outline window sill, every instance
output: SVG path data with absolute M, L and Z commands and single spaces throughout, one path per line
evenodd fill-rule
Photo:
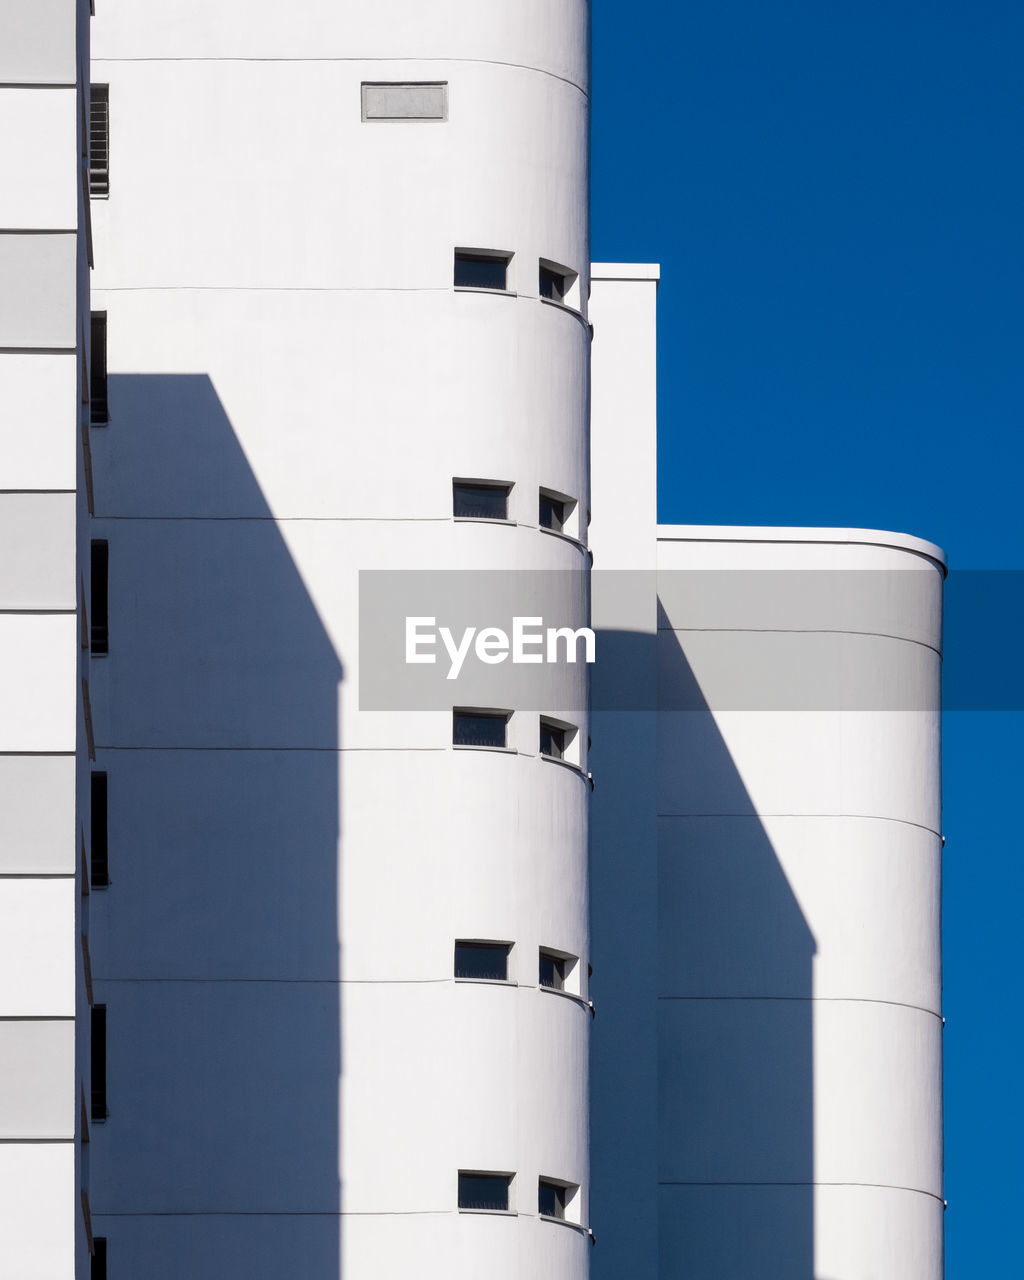
M 502 987 L 517 988 L 519 984 L 513 980 L 509 980 L 474 978 L 455 975 L 454 982 L 458 984 L 472 984 Z
M 517 527 L 518 522 L 514 520 L 488 517 L 460 516 L 453 516 L 452 518 L 454 523 L 481 523 L 489 525 L 493 525 Z
M 501 290 L 475 286 L 465 286 L 453 285 L 454 292 L 464 294 L 477 294 L 495 297 L 500 297 L 517 298 L 518 294 L 512 290 Z
M 539 1213 L 537 1216 L 540 1221 L 553 1224 L 572 1229 L 586 1236 L 590 1234 L 588 1228 L 577 1222 L 563 1218 Z
M 540 992 L 563 998 L 575 1003 L 585 1009 L 590 1010 L 592 1003 L 579 994 L 561 989 L 550 987 L 542 984 L 538 984 L 538 989 Z
M 554 537 L 569 543 L 585 554 L 589 551 L 586 544 L 577 537 L 558 530 L 550 529 L 544 526 L 539 525 L 538 530 L 543 534 Z
M 511 747 L 502 747 L 466 744 L 460 744 L 452 743 L 452 749 L 458 751 L 468 751 L 487 752 L 501 754 L 514 755 L 518 754 L 517 748 Z
M 543 761 L 572 771 L 585 781 L 589 781 L 589 777 L 586 771 L 579 765 L 573 762 L 542 753 L 538 757 Z
M 538 301 L 544 305 L 575 317 L 588 333 L 590 333 L 590 326 L 588 322 L 578 309 L 565 303 L 539 296 Z
M 477 1215 L 498 1216 L 512 1218 L 518 1217 L 518 1212 L 514 1210 L 506 1210 L 475 1208 L 468 1208 L 459 1206 L 458 1210 L 459 1214 Z

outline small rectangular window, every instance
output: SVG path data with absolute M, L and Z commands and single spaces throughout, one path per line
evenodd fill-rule
M 567 729 L 543 718 L 540 722 L 540 737 L 539 746 L 540 754 L 559 760 L 564 759 L 567 742 Z
M 486 712 L 469 709 L 456 709 L 453 713 L 453 744 L 457 746 L 503 748 L 507 746 L 507 729 L 510 713 L 506 712 Z
M 540 527 L 559 532 L 563 532 L 567 513 L 567 505 L 564 501 L 545 490 L 541 490 L 539 497 L 539 521 Z
M 498 291 L 507 291 L 508 271 L 510 256 L 506 254 L 464 250 L 456 250 L 454 264 L 454 283 L 456 287 L 484 289 Z
M 444 121 L 447 117 L 447 82 L 374 83 L 364 82 L 361 87 L 362 121 L 408 121 L 423 120 Z
M 90 1280 L 107 1280 L 107 1237 L 93 1237 L 93 1244 L 94 1251 L 91 1259 Z
M 107 654 L 109 650 L 108 607 L 109 603 L 109 548 L 106 540 L 94 540 L 91 544 L 90 644 L 92 652 L 96 654 Z
M 538 1182 L 538 1212 L 543 1216 L 556 1218 L 564 1220 L 566 1216 L 567 1186 L 542 1178 Z
M 91 1011 L 91 1119 L 103 1121 L 108 1116 L 107 1099 L 106 1061 L 107 1057 L 106 1028 L 106 1005 L 94 1005 Z
M 487 1210 L 508 1212 L 511 1175 L 463 1171 L 459 1171 L 458 1180 L 458 1208 L 464 1209 Z
M 103 425 L 109 421 L 107 378 L 107 312 L 91 312 L 91 341 L 89 374 L 90 418 L 92 425 Z
M 454 976 L 457 978 L 508 982 L 509 953 L 511 949 L 510 944 L 472 941 L 455 941 L 455 952 Z
M 92 772 L 91 777 L 91 837 L 90 842 L 91 856 L 90 879 L 93 887 L 105 887 L 109 885 L 108 853 L 108 799 L 107 776 L 106 772 Z
M 564 990 L 567 970 L 567 962 L 565 958 L 542 948 L 539 953 L 539 985 L 554 990 Z
M 109 85 L 93 84 L 90 90 L 89 123 L 89 196 L 104 198 L 109 195 Z
M 455 517 L 502 520 L 507 520 L 511 486 L 506 484 L 460 481 L 453 481 L 453 513 Z

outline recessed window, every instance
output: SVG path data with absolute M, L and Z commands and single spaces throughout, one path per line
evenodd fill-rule
M 89 374 L 90 420 L 93 425 L 103 425 L 109 421 L 108 393 L 107 388 L 107 312 L 91 312 L 91 337 Z
M 551 989 L 560 991 L 565 989 L 566 976 L 570 962 L 565 957 L 541 948 L 539 955 L 539 985 Z
M 508 520 L 509 500 L 512 485 L 506 484 L 466 481 L 453 481 L 453 513 L 455 517 L 501 520 Z
M 109 195 L 109 85 L 93 84 L 90 90 L 89 123 L 89 196 L 104 198 Z
M 106 1057 L 107 1044 L 106 1039 L 106 1005 L 94 1005 L 91 1010 L 91 1119 L 103 1121 L 108 1116 L 107 1100 Z
M 564 529 L 567 513 L 567 505 L 565 501 L 546 491 L 541 490 L 539 500 L 539 523 L 541 527 L 561 533 Z
M 430 82 L 378 83 L 364 82 L 361 87 L 362 121 L 444 121 L 447 117 L 447 82 Z
M 96 654 L 107 654 L 109 650 L 108 606 L 109 602 L 109 548 L 106 540 L 95 540 L 91 542 L 90 573 L 91 592 L 90 597 L 90 644 L 92 652 Z
M 508 982 L 510 944 L 473 941 L 455 941 L 455 953 L 454 974 L 455 978 Z
M 543 718 L 540 722 L 540 737 L 539 748 L 540 754 L 559 760 L 564 759 L 567 745 L 568 732 L 565 728 Z
M 453 713 L 453 744 L 457 746 L 474 747 L 505 748 L 507 744 L 507 728 L 510 717 L 509 712 L 487 712 L 470 709 L 456 709 Z
M 90 1280 L 107 1280 L 107 1237 L 93 1237 L 93 1251 L 90 1268 Z
M 578 306 L 577 273 L 562 265 L 542 259 L 539 264 L 538 292 L 541 298 L 566 305 Z
M 556 1218 L 565 1220 L 566 1215 L 567 1194 L 570 1189 L 565 1185 L 541 1178 L 538 1184 L 538 1212 L 543 1216 Z
M 90 606 L 90 645 L 93 653 L 107 654 L 109 647 L 108 607 L 109 603 L 109 548 L 106 540 L 93 540 L 91 546 L 90 581 L 91 585 Z
M 509 1211 L 509 1192 L 512 1179 L 511 1175 L 465 1171 L 459 1171 L 458 1180 L 458 1207 L 462 1209 L 500 1211 L 505 1212 Z
M 456 250 L 454 261 L 454 283 L 456 287 L 484 289 L 498 291 L 507 291 L 510 255 L 506 254 L 466 250 Z
M 91 855 L 90 878 L 93 887 L 105 887 L 109 885 L 108 853 L 108 802 L 107 773 L 94 771 L 91 775 L 91 832 L 90 845 Z
M 563 302 L 566 290 L 566 276 L 541 264 L 539 272 L 539 293 L 541 297 L 554 301 Z

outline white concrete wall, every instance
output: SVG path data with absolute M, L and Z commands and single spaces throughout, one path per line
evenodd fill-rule
M 358 570 L 368 568 L 576 569 L 587 564 L 585 545 L 537 529 L 540 487 L 588 503 L 587 13 L 585 5 L 444 5 L 303 2 L 291 8 L 220 0 L 167 13 L 158 5 L 105 4 L 95 20 L 93 80 L 110 85 L 111 198 L 93 204 L 97 305 L 109 312 L 110 426 L 91 435 L 97 513 L 90 534 L 110 541 L 110 656 L 91 663 L 98 766 L 110 779 L 110 889 L 92 894 L 95 989 L 108 1006 L 110 1118 L 92 1134 L 94 1222 L 109 1241 L 111 1276 L 342 1274 L 528 1277 L 585 1277 L 591 1248 L 584 1231 L 537 1219 L 538 1176 L 581 1184 L 582 1224 L 588 1224 L 588 1011 L 583 1003 L 538 989 L 538 948 L 553 947 L 589 962 L 586 844 L 589 789 L 582 771 L 555 767 L 537 755 L 539 709 L 516 710 L 507 754 L 452 750 L 451 711 L 375 714 L 359 708 Z M 362 81 L 447 81 L 445 122 L 362 122 Z M 468 476 L 513 482 L 509 525 L 453 521 L 451 480 Z M 454 941 L 468 936 L 513 942 L 509 986 L 453 981 Z M 458 1169 L 513 1171 L 515 1217 L 457 1213 Z M 508 295 L 453 290 L 455 247 L 512 252 Z M 580 273 L 582 312 L 537 297 L 541 258 Z
M 76 841 L 75 761 L 77 708 L 76 438 L 78 433 L 80 306 L 87 310 L 82 204 L 80 86 L 89 5 L 69 0 L 4 0 L 0 5 L 0 132 L 5 142 L 5 178 L 0 187 L 0 536 L 5 551 L 0 576 L 0 915 L 0 1237 L 0 1272 L 32 1280 L 72 1280 L 86 1259 L 76 1143 L 80 1083 L 76 1066 L 76 1007 L 80 959 Z
M 867 531 L 668 528 L 659 530 L 659 700 L 660 1163 L 664 1277 L 752 1273 L 769 1277 L 904 1277 L 939 1280 L 942 1270 L 939 672 L 941 657 L 942 552 L 921 540 Z M 794 669 L 815 698 L 786 704 Z M 725 679 L 751 667 L 746 706 Z M 875 678 L 888 670 L 910 675 L 889 687 Z M 890 697 L 909 688 L 919 699 L 901 704 Z M 882 645 L 861 643 L 881 631 Z

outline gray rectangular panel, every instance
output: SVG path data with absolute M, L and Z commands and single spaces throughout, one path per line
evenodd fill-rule
M 362 119 L 367 120 L 445 120 L 447 116 L 447 83 L 363 83 L 362 88 Z
M 3 231 L 0 235 L 0 347 L 58 349 L 73 349 L 76 344 L 77 238 L 76 233 L 17 234 Z
M 0 1020 L 0 1078 L 4 1083 L 0 1093 L 0 1138 L 74 1138 L 75 1077 L 74 1022 L 70 1020 L 41 1020 Z
M 70 493 L 0 493 L 0 547 L 5 548 L 0 560 L 0 609 L 72 609 L 76 607 L 75 584 L 75 494 Z M 14 429 L 31 430 L 31 423 L 15 423 Z
M 0 84 L 75 84 L 76 78 L 76 0 L 0 0 Z
M 75 759 L 71 756 L 29 756 L 1 755 L 0 760 L 0 874 L 73 874 L 75 869 Z

